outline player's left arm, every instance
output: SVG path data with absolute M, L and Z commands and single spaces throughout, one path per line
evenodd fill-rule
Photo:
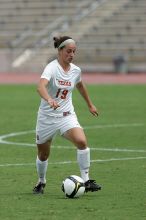
M 89 96 L 87 89 L 85 85 L 82 81 L 81 81 L 77 83 L 76 86 L 78 90 L 86 102 L 88 106 L 89 110 L 94 116 L 98 116 L 99 113 L 98 112 L 96 108 L 92 102 Z

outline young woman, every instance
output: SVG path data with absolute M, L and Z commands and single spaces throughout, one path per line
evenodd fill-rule
M 85 182 L 85 186 L 86 192 L 91 191 L 97 191 L 101 189 L 101 186 L 97 185 L 95 180 L 90 180 L 89 176 L 90 158 L 90 152 L 84 132 L 77 119 L 72 102 L 72 90 L 76 87 L 86 102 L 90 112 L 95 116 L 99 115 L 96 108 L 91 101 L 85 86 L 81 78 L 81 69 L 72 63 L 76 50 L 76 44 L 72 37 L 64 36 L 59 38 L 54 37 L 54 47 L 58 49 L 58 58 L 49 63 L 44 70 L 41 76 L 37 91 L 41 97 L 41 101 L 38 113 L 36 129 L 36 140 L 38 151 L 36 162 L 37 171 L 39 180 L 33 190 L 34 193 L 38 194 L 44 192 L 44 188 L 46 184 L 46 175 L 48 163 L 48 159 L 50 152 L 51 142 L 57 131 L 63 136 L 74 144 L 77 148 L 77 160 L 79 165 L 81 176 Z

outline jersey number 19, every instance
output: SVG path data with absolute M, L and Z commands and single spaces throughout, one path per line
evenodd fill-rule
M 61 91 L 61 89 L 58 89 L 57 93 L 56 94 L 56 98 L 58 98 L 60 96 L 61 99 L 66 99 L 67 93 L 68 95 L 68 90 L 65 90 Z

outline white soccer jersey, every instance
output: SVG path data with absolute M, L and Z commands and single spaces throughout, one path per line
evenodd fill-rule
M 71 63 L 70 65 L 70 69 L 66 74 L 65 72 L 59 63 L 57 59 L 47 65 L 42 74 L 41 77 L 46 79 L 49 81 L 48 88 L 48 93 L 53 99 L 57 101 L 57 102 L 60 106 L 55 110 L 49 106 L 49 105 L 42 97 L 39 112 L 52 116 L 58 117 L 62 117 L 64 112 L 74 113 L 74 108 L 72 102 L 72 91 L 76 85 L 77 83 L 81 81 L 81 69 L 75 65 Z

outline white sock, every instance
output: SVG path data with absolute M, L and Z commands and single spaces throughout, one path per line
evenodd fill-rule
M 84 150 L 79 150 L 78 148 L 77 153 L 77 160 L 79 165 L 81 176 L 84 181 L 85 182 L 89 180 L 89 176 L 90 160 L 90 150 L 91 149 L 87 148 Z
M 39 179 L 39 182 L 46 183 L 46 175 L 48 164 L 48 160 L 44 161 L 40 161 L 37 155 L 36 163 L 37 171 Z

